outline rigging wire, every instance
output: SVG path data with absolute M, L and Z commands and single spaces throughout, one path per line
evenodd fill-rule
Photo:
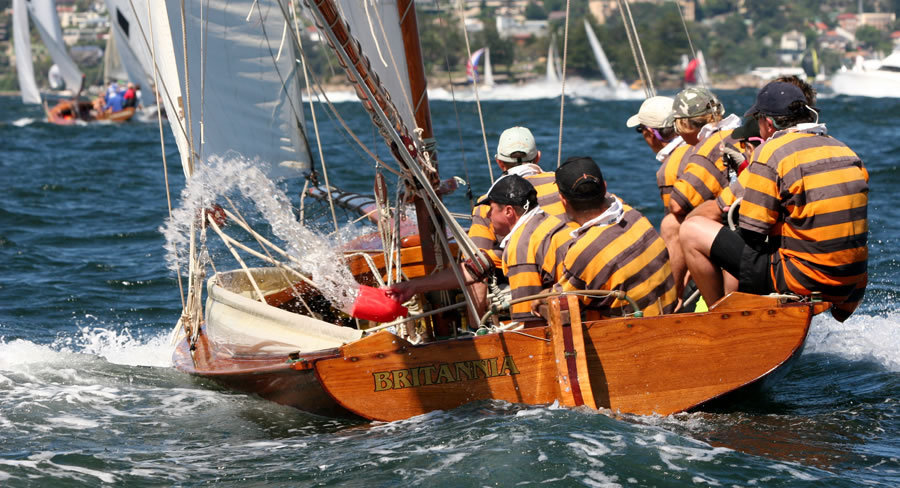
M 293 17 L 296 34 L 297 42 L 301 49 L 302 68 L 308 96 L 308 102 L 314 130 L 316 137 L 317 147 L 327 190 L 328 202 L 336 235 L 339 242 L 341 241 L 337 219 L 330 185 L 322 145 L 315 109 L 312 98 L 312 91 L 309 84 L 308 65 L 302 51 L 302 38 L 299 32 L 299 25 L 296 14 L 296 9 L 294 4 L 294 0 L 290 0 L 291 12 Z M 301 198 L 305 197 L 305 191 Z M 306 183 L 310 182 L 307 178 Z
M 650 73 L 642 47 L 639 34 L 638 34 L 630 8 L 629 0 L 623 0 L 626 8 L 631 28 L 637 47 L 638 53 L 643 64 L 643 68 L 647 76 L 647 85 L 645 85 L 644 90 L 648 98 L 655 95 L 655 90 Z
M 161 99 L 159 92 L 160 81 L 158 67 L 156 61 L 155 43 L 151 43 L 151 56 L 153 67 L 153 73 L 155 85 L 154 89 L 157 105 L 157 115 L 160 139 L 162 162 L 168 213 L 169 219 L 172 219 L 172 203 L 170 187 L 168 176 L 166 152 L 162 120 L 162 115 L 160 111 Z M 180 266 L 176 266 L 176 271 L 180 297 L 183 311 L 185 309 L 186 301 L 182 275 Z M 153 24 L 150 20 L 149 25 L 151 37 L 153 36 Z M 148 20 L 152 19 L 149 3 L 148 5 Z M 179 261 L 178 251 L 176 247 L 176 262 Z M 132 7 L 132 11 L 136 14 L 133 2 L 130 2 Z
M 636 69 L 644 89 L 645 95 L 649 96 L 647 74 L 642 67 L 639 61 L 636 47 L 635 46 L 635 41 L 633 37 L 635 33 L 629 28 L 629 23 L 626 16 L 626 12 L 623 6 L 623 0 L 617 0 L 620 14 L 622 18 L 625 30 L 633 57 Z
M 571 0 L 567 0 L 566 5 L 566 10 L 564 36 L 564 41 L 562 65 L 561 95 L 560 100 L 560 114 L 559 121 L 558 144 L 557 167 L 561 166 L 562 145 L 565 101 L 565 84 L 567 72 L 567 62 L 568 42 L 570 18 L 570 4 Z
M 452 104 L 454 111 L 458 136 L 460 153 L 462 157 L 462 163 L 465 176 L 467 189 L 466 196 L 470 204 L 470 208 L 474 209 L 474 198 L 471 183 L 471 178 L 467 166 L 467 161 L 461 128 L 457 103 L 455 96 L 455 90 L 453 84 L 452 74 L 449 61 L 449 55 L 445 52 L 444 58 L 448 76 L 448 80 L 451 94 Z M 442 26 L 449 27 L 444 25 L 444 17 L 439 15 L 438 19 Z M 435 0 L 435 4 L 439 9 L 439 1 Z M 445 37 L 445 45 L 447 44 Z
M 477 76 L 473 76 L 473 85 L 475 97 L 481 128 L 484 149 L 489 172 L 490 179 L 492 185 L 494 182 L 493 167 L 489 151 L 486 135 L 481 104 L 478 89 L 478 85 Z M 458 5 L 464 37 L 468 59 L 470 60 L 472 55 L 467 31 L 465 23 L 466 19 L 465 15 L 463 2 L 459 2 Z
M 686 20 L 680 3 L 677 0 L 674 2 L 678 11 L 684 28 L 691 52 L 692 58 L 697 60 L 697 56 L 688 27 L 686 23 Z M 708 89 L 708 81 L 705 76 L 700 76 L 701 80 L 701 84 Z

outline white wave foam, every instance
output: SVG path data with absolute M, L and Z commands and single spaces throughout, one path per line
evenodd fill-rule
M 165 367 L 170 367 L 173 348 L 165 334 L 144 338 L 141 333 L 135 337 L 128 329 L 114 330 L 98 327 L 82 327 L 78 336 L 63 336 L 58 338 L 50 345 L 37 344 L 26 340 L 18 339 L 7 342 L 0 336 L 0 371 L 18 370 L 27 365 L 52 363 L 62 361 L 70 361 L 72 354 L 84 354 L 100 357 L 111 363 L 123 365 Z
M 31 124 L 35 122 L 35 119 L 26 117 L 27 118 L 21 118 L 16 120 L 12 122 L 12 125 L 19 127 L 23 127 Z
M 837 322 L 825 314 L 815 317 L 813 321 L 805 349 L 806 353 L 828 353 L 852 360 L 872 360 L 895 372 L 900 372 L 900 312 L 894 312 L 884 316 L 875 316 L 856 314 L 843 323 Z

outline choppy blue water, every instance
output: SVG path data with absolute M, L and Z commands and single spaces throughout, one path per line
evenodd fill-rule
M 845 324 L 817 316 L 805 351 L 792 373 L 767 396 L 724 413 L 698 413 L 659 417 L 617 416 L 578 409 L 483 403 L 393 423 L 364 424 L 323 419 L 196 380 L 171 369 L 168 337 L 181 309 L 175 277 L 166 269 L 160 226 L 168 215 L 157 123 L 59 127 L 40 122 L 41 109 L 22 106 L 17 98 L 1 97 L 0 102 L 0 428 L 0 486 L 191 486 L 215 482 L 233 486 L 390 485 L 462 486 L 575 485 L 598 486 L 897 486 L 900 482 L 900 301 L 895 290 L 900 282 L 900 212 L 895 198 L 900 187 L 900 100 L 821 99 L 822 115 L 832 133 L 862 155 L 870 174 L 870 285 L 862 308 Z M 600 163 L 612 190 L 657 223 L 662 216 L 654 175 L 657 166 L 639 136 L 623 124 L 639 102 L 576 101 L 567 104 L 562 156 L 591 155 Z M 463 159 L 478 194 L 488 188 L 485 152 L 474 104 L 432 104 L 443 175 L 465 175 Z M 490 155 L 501 130 L 515 124 L 531 126 L 543 151 L 543 167 L 556 166 L 559 106 L 557 101 L 536 100 L 484 105 Z M 352 191 L 371 192 L 372 170 L 359 151 L 349 149 L 339 130 L 326 119 L 321 122 L 331 179 Z M 339 106 L 360 137 L 384 157 L 388 154 L 354 104 Z M 176 196 L 184 183 L 173 140 L 166 134 L 167 171 Z M 726 107 L 740 113 L 753 101 L 752 90 L 723 94 Z M 448 199 L 457 211 L 468 207 L 461 194 Z M 288 192 L 296 196 L 301 184 L 294 181 Z

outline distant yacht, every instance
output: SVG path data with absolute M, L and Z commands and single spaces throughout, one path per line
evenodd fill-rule
M 895 51 L 890 55 L 880 62 L 867 62 L 858 57 L 853 68 L 849 70 L 845 68 L 833 74 L 832 79 L 832 89 L 834 93 L 840 95 L 861 96 L 881 98 L 900 98 L 900 51 Z

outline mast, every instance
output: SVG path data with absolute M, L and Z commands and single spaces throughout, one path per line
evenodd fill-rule
M 417 127 L 422 129 L 421 136 L 425 146 L 420 149 L 430 153 L 434 172 L 431 176 L 433 188 L 440 184 L 438 161 L 427 92 L 427 83 L 418 32 L 414 0 L 398 0 L 397 5 L 403 41 L 414 116 Z M 436 245 L 438 229 L 424 206 L 428 204 L 418 194 L 413 201 L 416 209 L 418 230 L 421 238 L 422 255 L 426 274 L 432 273 L 437 265 L 449 262 L 449 257 L 444 255 Z

